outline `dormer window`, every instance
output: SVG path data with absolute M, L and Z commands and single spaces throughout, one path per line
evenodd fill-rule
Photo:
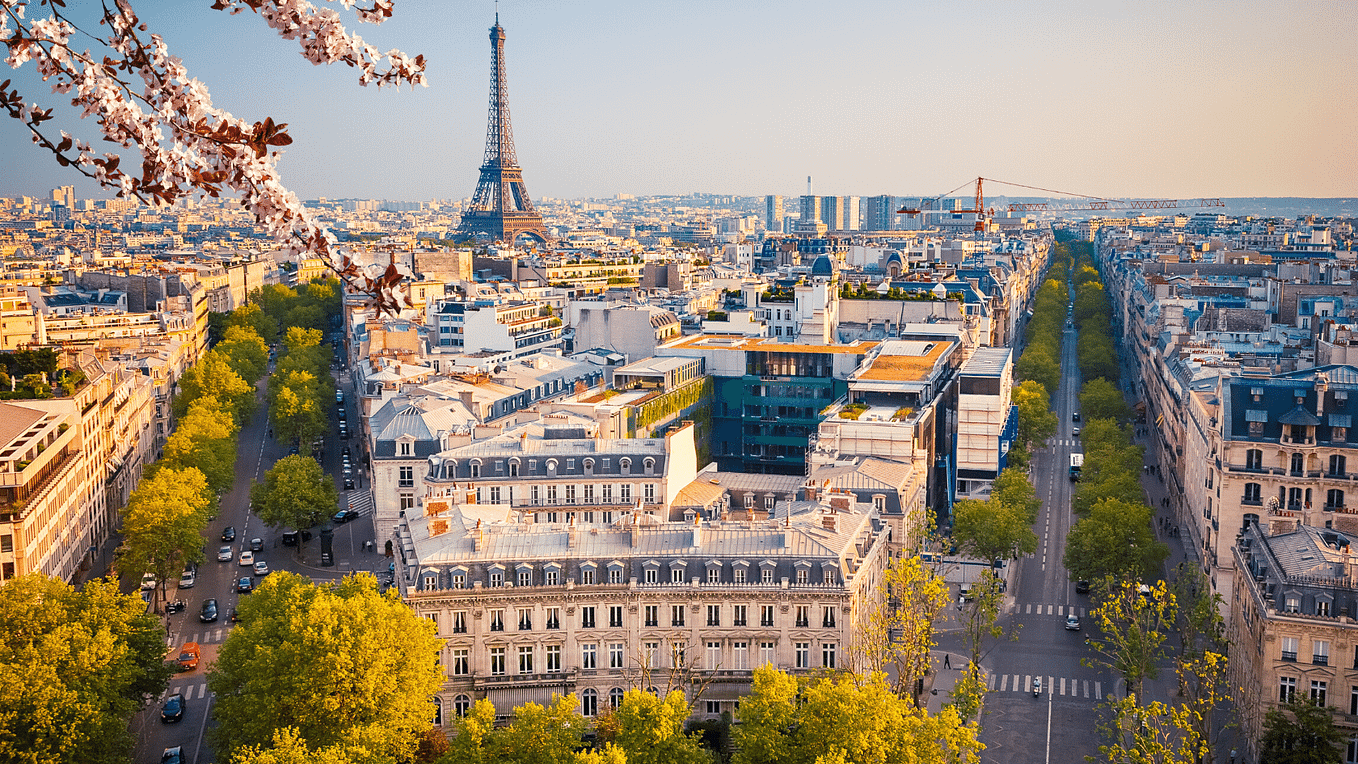
M 643 463 L 645 474 L 653 474 L 655 466 L 655 459 L 647 457 Z
M 620 461 L 620 468 L 621 474 L 625 475 L 630 474 L 631 464 L 631 460 L 628 458 L 621 458 Z
M 473 478 L 479 478 L 481 475 L 481 462 L 478 460 L 473 460 L 470 464 L 470 476 Z
M 412 445 L 410 442 L 404 441 L 400 443 L 400 455 L 405 456 L 410 456 L 412 453 Z

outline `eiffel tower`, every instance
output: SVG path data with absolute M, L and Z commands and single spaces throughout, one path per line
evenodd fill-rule
M 489 30 L 492 49 L 490 96 L 486 146 L 478 184 L 470 205 L 463 214 L 459 232 L 466 235 L 487 234 L 496 239 L 511 244 L 519 235 L 529 235 L 545 243 L 548 236 L 540 214 L 535 210 L 525 186 L 514 148 L 508 99 L 504 52 L 505 32 L 499 24 L 497 12 L 495 26 Z

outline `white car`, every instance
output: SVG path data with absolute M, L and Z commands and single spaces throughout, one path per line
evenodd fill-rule
M 266 561 L 258 560 L 253 563 L 253 567 L 255 575 L 260 576 L 267 576 L 270 572 Z
M 145 573 L 142 578 L 140 588 L 144 591 L 154 590 L 157 585 L 157 580 L 154 573 Z
M 221 546 L 217 558 L 219 562 L 229 562 L 233 558 L 234 554 L 231 546 Z
M 193 588 L 196 582 L 196 573 L 191 569 L 185 569 L 182 574 L 178 584 L 178 589 L 184 589 Z
M 246 550 L 248 551 L 242 551 L 239 556 L 238 563 L 241 566 L 252 566 L 254 562 L 254 557 L 253 552 Z

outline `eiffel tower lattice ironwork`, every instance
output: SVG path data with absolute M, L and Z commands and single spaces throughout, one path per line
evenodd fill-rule
M 494 238 L 511 244 L 519 235 L 530 235 L 545 243 L 547 233 L 540 214 L 535 210 L 525 186 L 514 148 L 509 106 L 504 53 L 505 31 L 499 24 L 497 12 L 495 26 L 489 30 L 492 49 L 490 95 L 486 146 L 478 184 L 470 204 L 462 218 L 460 232 L 468 235 L 487 234 Z

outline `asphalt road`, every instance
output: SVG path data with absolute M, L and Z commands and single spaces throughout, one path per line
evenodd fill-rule
M 186 604 L 185 611 L 168 617 L 167 657 L 174 660 L 183 644 L 194 640 L 202 646 L 199 668 L 172 676 L 166 696 L 181 691 L 187 701 L 182 721 L 166 725 L 160 719 L 160 701 L 151 705 L 134 719 L 132 727 L 138 741 L 133 761 L 158 763 L 165 747 L 183 746 L 186 764 L 200 764 L 214 760 L 206 738 L 212 701 L 206 687 L 206 672 L 232 628 L 227 615 L 246 594 L 236 594 L 238 578 L 252 576 L 252 569 L 238 565 L 239 556 L 253 538 L 260 538 L 264 548 L 254 556 L 267 562 L 270 570 L 289 570 L 317 581 L 336 580 L 355 570 L 385 571 L 388 561 L 378 551 L 364 551 L 363 542 L 374 539 L 371 510 L 366 508 L 360 518 L 334 528 L 333 550 L 336 565 L 320 568 L 320 534 L 299 548 L 284 547 L 279 540 L 285 529 L 268 529 L 249 509 L 249 488 L 279 459 L 288 454 L 288 446 L 268 436 L 267 412 L 262 397 L 253 421 L 241 429 L 234 488 L 221 499 L 219 515 L 207 525 L 205 543 L 206 560 L 200 567 L 194 588 L 170 592 L 170 599 L 182 599 Z M 341 449 L 344 444 L 334 434 L 335 409 L 331 411 L 332 428 L 321 463 L 342 490 Z M 220 615 L 215 623 L 201 623 L 199 617 L 201 605 L 208 598 L 217 598 Z M 350 423 L 357 423 L 352 394 L 346 389 L 346 404 Z M 230 546 L 234 555 L 230 562 L 219 562 L 216 557 L 221 546 Z M 356 437 L 351 435 L 350 445 L 357 469 L 360 449 Z M 235 542 L 221 541 L 223 530 L 230 525 L 236 532 Z M 350 493 L 340 490 L 340 504 L 347 506 Z M 261 394 L 268 379 L 260 382 Z
M 997 642 L 981 663 L 990 677 L 980 739 L 988 746 L 981 759 L 988 764 L 1083 764 L 1085 755 L 1096 755 L 1100 739 L 1096 728 L 1103 717 L 1098 705 L 1114 691 L 1114 677 L 1106 671 L 1081 666 L 1081 659 L 1093 655 L 1082 639 L 1091 624 L 1087 616 L 1091 603 L 1089 596 L 1076 593 L 1062 562 L 1066 537 L 1074 521 L 1071 505 L 1074 485 L 1068 477 L 1069 455 L 1083 450 L 1072 429 L 1082 425 L 1071 420 L 1078 407 L 1080 380 L 1075 354 L 1076 332 L 1068 327 L 1063 336 L 1060 386 L 1051 404 L 1059 419 L 1057 435 L 1034 454 L 1032 480 L 1043 505 L 1034 528 L 1040 542 L 1036 554 L 1018 561 L 1005 611 L 999 620 L 1008 633 L 1017 629 L 1018 640 Z M 1066 630 L 1064 621 L 1071 612 L 1081 619 L 1080 631 Z M 1032 696 L 1033 677 L 1042 677 L 1041 696 Z

